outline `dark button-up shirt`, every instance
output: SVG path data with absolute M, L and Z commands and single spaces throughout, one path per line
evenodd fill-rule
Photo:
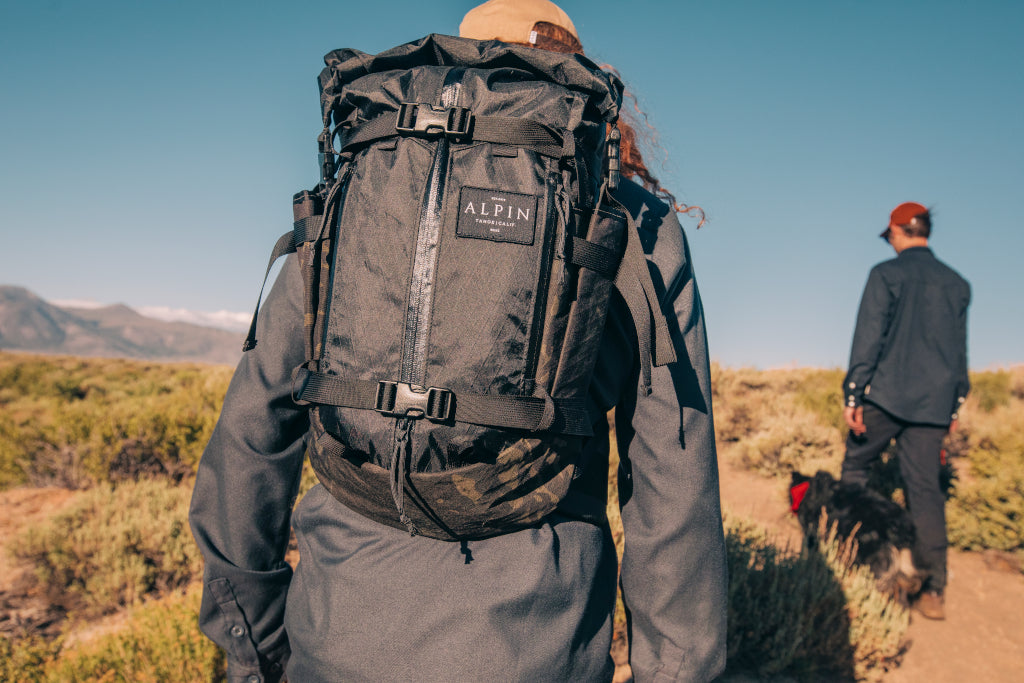
M 229 387 L 220 419 L 199 466 L 191 510 L 192 529 L 206 561 L 201 629 L 228 652 L 229 681 L 278 680 L 283 664 L 291 681 L 541 681 L 599 681 L 612 679 L 610 647 L 617 569 L 610 528 L 554 513 L 535 527 L 463 545 L 414 536 L 353 513 L 318 485 L 303 497 L 292 518 L 309 421 L 305 410 L 291 402 L 292 369 L 303 362 L 302 281 L 293 256 L 289 257 L 260 315 L 260 344 L 244 356 Z M 708 681 L 724 669 L 726 646 L 726 573 L 713 426 L 709 368 L 703 313 L 685 237 L 674 215 L 663 202 L 633 183 L 624 182 L 617 196 L 637 220 L 660 302 L 668 317 L 678 362 L 653 369 L 650 395 L 640 384 L 637 342 L 629 314 L 619 299 L 609 318 L 589 398 L 595 431 L 584 460 L 606 470 L 609 448 L 607 409 L 615 407 L 625 548 L 620 580 L 631 623 L 631 663 L 637 681 Z M 291 523 L 302 556 L 294 575 L 284 560 Z
M 937 259 L 928 247 L 912 247 L 904 250 L 895 258 L 876 265 L 870 273 L 862 298 L 852 345 L 848 373 L 844 381 L 846 406 L 855 407 L 867 400 L 906 422 L 947 425 L 954 419 L 969 390 L 967 359 L 967 311 L 971 295 L 969 283 L 955 271 Z

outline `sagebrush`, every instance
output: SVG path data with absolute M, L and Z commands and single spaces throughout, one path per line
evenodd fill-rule
M 177 481 L 193 472 L 215 423 L 232 373 L 231 368 L 193 364 L 150 363 L 117 359 L 91 359 L 0 353 L 0 489 L 27 484 L 81 488 L 108 481 L 132 479 L 145 475 L 167 476 Z
M 201 557 L 189 530 L 187 516 L 191 487 L 187 485 L 169 485 L 166 481 L 149 479 L 115 485 L 107 483 L 81 493 L 72 505 L 40 525 L 29 527 L 13 545 L 14 556 L 34 564 L 37 581 L 51 602 L 78 616 L 99 616 L 137 603 L 144 597 L 163 594 L 183 587 L 198 579 L 201 573 Z
M 224 653 L 199 631 L 197 621 L 200 598 L 198 586 L 184 593 L 173 593 L 162 599 L 137 607 L 128 614 L 124 623 L 116 630 L 74 647 L 66 648 L 63 639 L 48 641 L 36 638 L 15 642 L 0 638 L 0 680 L 30 683 L 84 683 L 96 681 L 126 683 L 211 683 L 225 679 Z
M 867 567 L 854 564 L 855 548 L 852 541 L 843 541 L 823 517 L 817 546 L 797 551 L 781 545 L 752 523 L 727 517 L 726 532 L 729 573 L 728 670 L 755 674 L 760 677 L 786 675 L 808 680 L 879 680 L 883 674 L 897 666 L 907 646 L 905 636 L 909 623 L 909 612 L 889 596 L 878 591 L 874 576 Z

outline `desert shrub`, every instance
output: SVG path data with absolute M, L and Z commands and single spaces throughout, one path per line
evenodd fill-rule
M 1024 400 L 1024 366 L 1016 366 L 1008 371 L 1010 374 L 1010 394 L 1013 399 Z
M 966 443 L 964 458 L 966 464 L 957 483 L 955 496 L 947 503 L 947 522 L 951 544 L 962 549 L 977 550 L 988 548 L 1005 551 L 1024 552 L 1024 410 L 1017 400 L 987 412 L 973 409 L 976 398 L 972 397 L 968 402 L 959 435 Z
M 796 405 L 814 414 L 822 424 L 841 433 L 845 434 L 847 427 L 843 417 L 844 397 L 842 390 L 842 383 L 845 373 L 838 369 L 802 369 L 793 371 L 791 382 L 792 389 L 795 394 Z
M 0 488 L 4 488 L 3 484 L 7 482 L 15 482 L 23 479 L 24 472 L 18 460 L 24 456 L 17 443 L 20 430 L 11 415 L 3 407 L 0 402 Z
M 165 480 L 143 480 L 114 486 L 103 484 L 83 493 L 69 509 L 36 526 L 28 528 L 13 546 L 15 555 L 34 564 L 36 577 L 51 601 L 83 616 L 104 614 L 135 603 L 145 596 L 183 587 L 201 574 L 201 559 L 186 522 L 191 486 L 169 486 Z
M 996 408 L 1008 405 L 1012 397 L 1011 386 L 1011 373 L 1005 370 L 978 372 L 971 374 L 971 393 L 976 401 L 979 409 L 984 412 L 990 412 Z
M 46 681 L 46 666 L 56 658 L 61 648 L 61 640 L 53 641 L 38 637 L 28 637 L 20 639 L 13 639 L 6 637 L 0 637 L 0 681 L 34 683 Z
M 838 465 L 841 460 L 841 453 L 834 437 L 834 430 L 822 425 L 812 416 L 805 413 L 779 410 L 776 421 L 766 425 L 735 446 L 733 453 L 745 469 L 757 471 L 767 476 L 787 476 L 793 470 L 812 472 L 825 468 L 838 475 Z
M 836 425 L 842 422 L 841 385 L 842 375 L 839 371 L 810 369 L 760 371 L 752 369 L 724 369 L 713 363 L 712 380 L 716 437 L 722 456 L 746 469 L 754 470 L 766 476 L 788 477 L 791 469 L 812 472 L 822 469 L 837 473 L 842 456 L 844 435 Z
M 896 666 L 905 648 L 904 638 L 910 617 L 905 609 L 875 588 L 875 579 L 868 568 L 853 564 L 854 545 L 842 542 L 823 526 L 818 547 L 799 551 L 777 547 L 766 533 L 748 522 L 726 519 L 726 536 L 729 570 L 728 671 L 753 673 L 759 677 L 785 675 L 814 680 L 837 679 L 878 680 L 888 670 Z
M 0 403 L 4 417 L 0 421 L 0 489 L 22 484 L 55 485 L 79 489 L 102 481 L 132 479 L 145 475 L 164 475 L 176 480 L 193 472 L 215 423 L 231 374 L 231 368 L 188 364 L 161 364 L 122 360 L 34 356 L 0 353 Z
M 183 594 L 175 594 L 139 607 L 130 613 L 125 623 L 113 632 L 72 648 L 65 648 L 62 640 L 48 642 L 37 639 L 18 641 L 0 640 L 0 680 L 39 683 L 84 683 L 88 681 L 133 682 L 177 682 L 200 683 L 223 680 L 225 673 L 223 652 L 199 631 L 197 620 L 200 598 L 198 586 Z

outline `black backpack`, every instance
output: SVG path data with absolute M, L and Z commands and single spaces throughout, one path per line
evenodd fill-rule
M 294 196 L 294 228 L 280 238 L 271 259 L 297 250 L 305 287 L 305 363 L 296 371 L 292 398 L 311 407 L 310 461 L 321 482 L 339 501 L 367 517 L 410 532 L 447 540 L 485 538 L 535 524 L 567 500 L 585 438 L 592 434 L 587 398 L 614 285 L 630 308 L 639 337 L 643 381 L 649 387 L 651 365 L 673 362 L 674 352 L 633 220 L 611 194 L 618 182 L 618 132 L 614 127 L 621 101 L 622 83 L 586 58 L 497 42 L 432 35 L 373 56 L 349 48 L 328 53 L 319 79 L 324 130 L 319 139 L 322 183 Z M 256 315 L 244 349 L 255 346 Z

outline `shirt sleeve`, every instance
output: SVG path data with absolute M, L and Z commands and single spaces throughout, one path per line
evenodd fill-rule
M 968 309 L 971 298 L 970 286 L 964 282 L 964 298 L 961 312 L 957 327 L 958 338 L 958 346 L 962 352 L 958 360 L 957 375 L 958 379 L 955 394 L 955 401 L 951 413 L 951 419 L 956 420 L 970 390 L 970 382 L 968 369 L 967 344 Z
M 862 405 L 866 389 L 870 383 L 878 364 L 891 320 L 893 297 L 878 267 L 871 271 L 861 299 L 851 350 L 848 372 L 844 380 L 845 406 L 850 407 L 858 407 Z
M 292 370 L 303 362 L 301 293 L 303 289 L 295 255 L 287 260 L 260 313 L 256 348 L 244 354 L 231 381 L 219 420 L 199 464 L 190 511 L 191 528 L 205 561 L 200 626 L 203 632 L 227 652 L 229 682 L 279 681 L 290 653 L 283 623 L 285 599 L 292 572 L 284 557 L 289 540 L 291 511 L 298 489 L 304 453 L 304 437 L 308 427 L 308 413 L 291 400 Z
M 636 681 L 709 681 L 725 669 L 726 651 L 727 571 L 713 422 L 709 364 L 703 312 L 685 238 L 673 212 L 663 219 L 653 247 L 649 249 L 649 263 L 671 330 L 678 361 L 653 369 L 651 394 L 635 383 L 616 410 L 616 431 L 621 461 L 620 494 L 625 542 L 621 583 L 629 623 L 630 661 Z M 650 234 L 643 236 L 648 247 Z

